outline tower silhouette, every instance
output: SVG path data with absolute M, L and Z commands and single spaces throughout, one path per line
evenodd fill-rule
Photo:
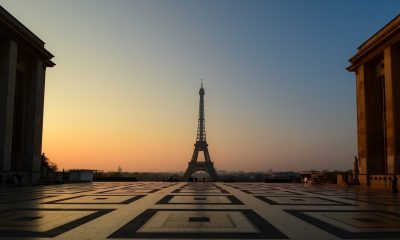
M 203 81 L 201 87 L 199 91 L 200 99 L 199 108 L 198 125 L 196 143 L 193 145 L 195 146 L 192 158 L 190 162 L 188 163 L 188 167 L 183 177 L 183 180 L 189 181 L 192 174 L 198 171 L 203 171 L 208 173 L 211 177 L 214 182 L 218 177 L 212 161 L 211 160 L 208 149 L 208 145 L 206 141 L 205 123 L 204 106 L 204 98 L 205 92 L 203 86 Z M 198 161 L 198 155 L 201 150 L 204 154 L 204 161 Z

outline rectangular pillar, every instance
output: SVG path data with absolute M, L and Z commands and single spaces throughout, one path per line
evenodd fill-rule
M 393 107 L 393 118 L 394 124 L 393 123 L 394 130 L 393 128 L 394 136 L 394 171 L 397 175 L 400 174 L 400 67 L 399 69 L 400 63 L 400 43 L 391 46 L 391 67 L 392 85 Z
M 366 127 L 365 94 L 364 69 L 364 65 L 360 65 L 357 70 L 356 75 L 356 86 L 357 116 L 358 148 L 359 168 L 360 174 L 364 175 L 368 173 L 367 170 L 367 153 Z
M 35 59 L 31 64 L 29 92 L 28 95 L 28 102 L 29 106 L 28 107 L 26 129 L 29 131 L 26 136 L 25 153 L 24 161 L 25 169 L 29 169 L 32 173 L 32 181 L 35 182 L 39 179 L 40 175 L 41 162 L 42 140 L 43 118 L 44 101 L 45 81 L 45 66 L 41 60 Z
M 394 133 L 395 126 L 394 125 L 394 103 L 393 80 L 392 69 L 398 67 L 393 65 L 392 58 L 391 47 L 389 47 L 384 50 L 384 64 L 385 86 L 385 92 L 386 114 L 386 130 L 385 128 L 386 134 L 386 158 L 387 174 L 395 174 L 395 157 L 394 152 L 395 148 Z
M 16 76 L 17 56 L 17 45 L 15 42 L 3 39 L 0 42 L 0 171 L 9 171 L 11 166 L 13 130 L 14 103 L 15 87 Z

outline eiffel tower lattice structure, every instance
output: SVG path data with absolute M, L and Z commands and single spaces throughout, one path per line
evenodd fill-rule
M 198 125 L 196 143 L 193 145 L 195 146 L 192 158 L 190 162 L 188 163 L 188 167 L 183 177 L 183 181 L 188 181 L 191 179 L 191 175 L 196 172 L 201 171 L 207 172 L 210 176 L 213 181 L 216 181 L 218 178 L 218 176 L 213 163 L 211 160 L 210 155 L 208 149 L 208 145 L 206 141 L 205 123 L 204 104 L 204 98 L 205 92 L 203 86 L 203 82 L 199 91 L 200 99 L 199 110 Z M 198 161 L 199 152 L 204 152 L 204 161 Z

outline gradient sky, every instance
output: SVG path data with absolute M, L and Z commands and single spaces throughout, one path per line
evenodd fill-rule
M 0 4 L 46 43 L 46 48 L 55 55 L 55 68 L 47 69 L 43 142 L 43 152 L 62 169 L 79 168 L 114 170 L 121 166 L 124 171 L 184 171 L 192 154 L 196 135 L 200 79 L 204 77 L 206 128 L 211 157 L 217 169 L 250 171 L 328 169 L 351 169 L 356 149 L 355 75 L 345 70 L 349 58 L 356 52 L 356 48 L 399 13 L 400 1 L 349 1 L 345 0 L 329 1 L 312 0 L 240 1 L 229 0 L 169 1 L 35 0 L 0 0 Z

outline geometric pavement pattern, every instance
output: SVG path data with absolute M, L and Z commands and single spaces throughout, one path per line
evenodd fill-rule
M 222 239 L 400 239 L 400 196 L 384 191 L 354 187 L 343 187 L 332 185 L 316 185 L 265 183 L 228 183 L 196 182 L 192 183 L 140 182 L 96 182 L 88 183 L 0 188 L 0 239 Z

